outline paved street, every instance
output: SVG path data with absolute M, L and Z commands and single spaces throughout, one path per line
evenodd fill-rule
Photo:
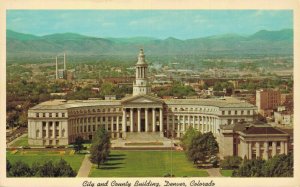
M 91 170 L 92 164 L 89 159 L 90 154 L 86 154 L 84 159 L 82 163 L 80 168 L 76 177 L 88 177 L 90 170 Z

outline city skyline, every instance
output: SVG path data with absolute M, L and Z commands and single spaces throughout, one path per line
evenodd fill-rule
M 248 35 L 260 30 L 279 30 L 289 28 L 293 28 L 293 19 L 291 10 L 133 10 L 55 10 L 9 10 L 7 13 L 7 29 L 40 36 L 49 34 L 58 33 L 73 32 L 84 35 L 99 37 L 129 37 L 142 36 L 163 39 L 169 37 L 174 37 L 180 39 L 185 39 L 232 33 L 242 35 Z

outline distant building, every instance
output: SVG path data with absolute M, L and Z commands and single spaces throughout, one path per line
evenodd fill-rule
M 240 122 L 235 124 L 227 125 L 220 125 L 220 132 L 218 138 L 219 143 L 220 157 L 222 158 L 226 156 L 239 156 L 243 158 L 245 157 L 249 159 L 257 158 L 268 159 L 276 155 L 281 154 L 286 154 L 291 151 L 292 143 L 292 136 L 288 133 L 279 128 L 273 127 L 267 124 L 264 124 L 260 122 Z
M 275 122 L 277 125 L 288 126 L 292 126 L 293 124 L 293 114 L 289 111 L 276 111 L 278 112 L 274 112 L 274 116 Z
M 276 109 L 280 104 L 280 100 L 281 98 L 280 91 L 271 89 L 262 89 L 256 91 L 256 106 L 258 107 L 258 111 L 262 116 L 267 117 L 271 116 L 275 108 Z

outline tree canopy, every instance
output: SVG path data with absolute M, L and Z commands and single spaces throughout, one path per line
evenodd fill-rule
M 216 156 L 219 150 L 218 144 L 215 138 L 211 132 L 207 132 L 209 133 L 199 134 L 193 138 L 189 146 L 188 145 L 187 153 L 189 160 L 193 161 L 195 163 L 199 162 L 197 161 L 205 162 L 205 161 L 213 156 Z
M 183 136 L 181 140 L 181 144 L 184 150 L 186 150 L 190 145 L 192 141 L 192 139 L 198 135 L 201 135 L 201 132 L 197 131 L 197 130 L 190 126 L 187 130 Z
M 266 161 L 261 159 L 245 160 L 239 168 L 239 169 L 233 172 L 233 176 L 238 177 L 293 177 L 293 155 L 291 154 L 286 155 L 282 154 L 283 155 L 277 155 L 270 159 Z
M 8 178 L 9 177 L 60 177 L 75 177 L 77 174 L 72 168 L 65 160 L 61 159 L 58 163 L 54 163 L 50 160 L 42 164 L 35 162 L 33 163 L 31 167 L 29 165 L 22 161 L 18 161 L 13 164 L 11 164 L 7 159 L 7 167 L 6 169 Z
M 105 129 L 106 128 L 99 128 L 96 132 L 93 137 L 91 148 L 91 154 L 90 158 L 92 163 L 96 163 L 98 166 L 99 169 L 100 165 L 101 164 L 102 164 L 106 161 L 107 161 L 110 151 L 110 145 L 111 145 L 110 141 L 110 137 L 108 133 Z

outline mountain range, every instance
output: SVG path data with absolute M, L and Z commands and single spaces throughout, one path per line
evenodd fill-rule
M 284 30 L 274 31 L 261 30 L 249 36 L 244 36 L 236 34 L 228 34 L 182 40 L 172 37 L 164 39 L 160 39 L 149 37 L 115 38 L 104 38 L 87 36 L 74 33 L 59 33 L 43 36 L 39 36 L 17 32 L 10 30 L 6 30 L 6 38 L 7 56 L 8 58 L 32 56 L 53 55 L 63 52 L 73 56 L 80 55 L 84 56 L 95 55 L 136 55 L 139 48 L 144 48 L 148 56 L 149 55 L 235 55 L 279 55 L 293 55 L 293 29 L 282 29 Z

